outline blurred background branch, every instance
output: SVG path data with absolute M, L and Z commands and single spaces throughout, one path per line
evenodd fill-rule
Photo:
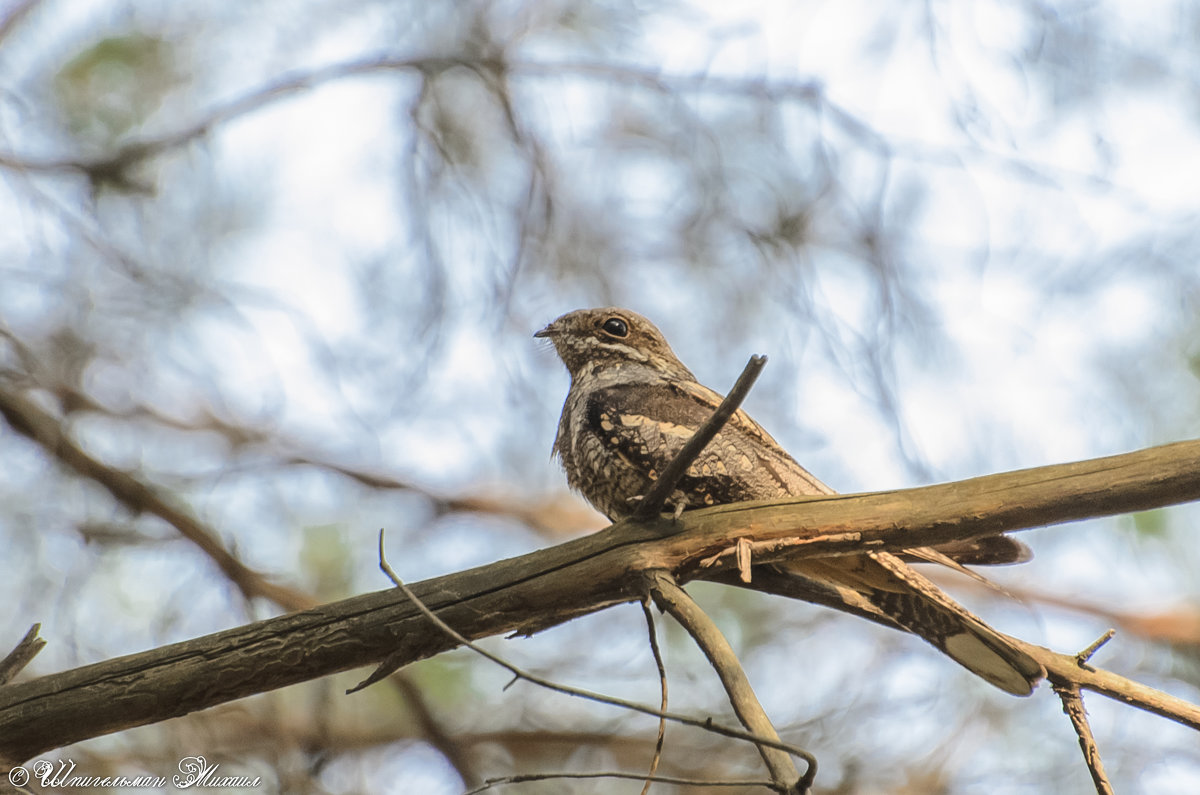
M 773 360 L 746 406 L 804 465 L 841 492 L 887 489 L 1119 452 L 1199 435 L 1200 401 L 1200 236 L 1197 232 L 1197 13 L 1190 3 L 649 3 L 535 0 L 435 4 L 370 0 L 183 4 L 12 0 L 0 12 L 0 391 L 51 418 L 57 434 L 99 469 L 140 484 L 197 525 L 242 568 L 233 577 L 162 516 L 67 468 L 52 449 L 0 427 L 0 590 L 14 641 L 37 618 L 50 642 L 21 676 L 60 670 L 266 618 L 280 606 L 245 594 L 245 571 L 321 603 L 378 587 L 373 534 L 383 525 L 406 551 L 405 576 L 420 580 L 526 552 L 603 525 L 566 490 L 548 455 L 566 376 L 528 336 L 565 310 L 617 302 L 651 316 L 705 383 L 727 383 L 753 350 Z M 783 739 L 814 747 L 834 792 L 1093 791 L 1055 705 L 1016 708 L 895 633 L 742 590 L 699 586 L 694 595 L 728 635 Z M 1180 621 L 1200 610 L 1194 506 L 1100 520 L 1079 534 L 1027 534 L 1037 558 L 996 576 L 1025 606 L 966 590 L 971 606 L 1007 632 L 1058 648 L 1081 648 L 1111 623 L 1127 629 L 1105 665 L 1194 701 L 1200 686 L 1200 648 Z M 339 694 L 362 675 L 354 672 L 72 750 L 96 769 L 168 771 L 184 756 L 219 748 L 283 792 L 462 791 L 466 775 L 396 690 L 350 707 Z M 412 667 L 411 682 L 473 770 L 486 777 L 549 770 L 644 769 L 653 752 L 650 724 L 525 702 L 471 656 L 450 654 Z M 505 649 L 528 668 L 643 702 L 659 698 L 639 612 L 612 609 Z M 1116 792 L 1200 789 L 1200 756 L 1191 733 L 1089 702 L 1091 726 Z M 720 697 L 698 683 L 703 663 L 679 632 L 662 637 L 677 707 L 730 720 Z M 663 774 L 746 778 L 759 760 L 721 758 L 700 740 L 665 747 Z M 260 731 L 254 747 L 221 744 L 224 720 Z M 522 784 L 528 792 L 605 792 L 604 782 Z M 602 726 L 576 745 L 535 739 Z

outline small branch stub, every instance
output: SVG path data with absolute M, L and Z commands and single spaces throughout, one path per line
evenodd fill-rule
M 1075 656 L 1078 664 L 1081 668 L 1090 669 L 1088 662 L 1097 651 L 1115 636 L 1117 630 L 1110 628 L 1101 636 L 1095 641 Z
M 35 623 L 13 650 L 0 661 L 0 685 L 10 682 L 27 666 L 46 644 L 46 641 L 38 637 L 41 623 Z
M 747 539 L 743 538 L 739 538 L 736 543 L 736 558 L 739 577 L 742 582 L 749 584 L 752 580 L 752 556 L 751 552 L 752 546 L 751 542 Z

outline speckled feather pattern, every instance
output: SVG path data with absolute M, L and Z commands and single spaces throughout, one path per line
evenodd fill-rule
M 571 486 L 614 522 L 631 514 L 658 475 L 723 398 L 698 382 L 676 356 L 653 323 L 625 309 L 605 308 L 567 313 L 537 335 L 549 338 L 571 374 L 571 385 L 562 412 L 554 448 Z M 847 601 L 861 606 L 862 599 L 990 682 L 1014 694 L 1026 695 L 1042 673 L 1039 665 L 897 557 L 886 552 L 799 561 L 780 567 L 791 574 L 820 580 L 844 592 Z M 668 502 L 686 509 L 751 500 L 834 493 L 802 467 L 744 412 L 738 411 L 693 463 Z
M 579 409 L 571 412 L 566 437 L 559 442 L 559 450 L 571 449 L 571 485 L 579 490 L 613 521 L 629 515 L 636 507 L 629 497 L 646 493 L 661 470 L 677 453 L 722 400 L 718 394 L 695 382 L 663 379 L 655 383 L 617 384 L 580 393 Z M 692 464 L 668 502 L 690 508 L 759 499 L 764 495 L 796 495 L 829 493 L 827 488 L 804 470 L 743 412 L 737 413 Z

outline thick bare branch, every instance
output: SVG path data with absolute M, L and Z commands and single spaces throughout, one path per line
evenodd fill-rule
M 469 639 L 514 632 L 528 634 L 640 596 L 642 571 L 665 568 L 681 580 L 722 576 L 722 572 L 699 564 L 742 538 L 761 545 L 789 539 L 791 555 L 846 554 L 869 548 L 904 549 L 997 532 L 1179 503 L 1200 498 L 1200 441 L 1188 441 L 1113 457 L 1002 474 L 917 489 L 861 495 L 837 495 L 783 503 L 724 506 L 683 514 L 683 533 L 662 537 L 652 523 L 622 523 L 593 535 L 529 554 L 412 585 L 410 589 L 445 621 Z M 66 743 L 183 714 L 267 690 L 388 659 L 403 664 L 440 653 L 456 643 L 430 623 L 404 595 L 391 588 L 150 651 L 0 688 L 0 758 L 18 761 Z M 1081 669 L 1073 657 L 1022 644 L 1054 676 L 1200 729 L 1200 709 L 1106 671 Z M 754 587 L 763 586 L 756 571 Z
M 465 646 L 481 656 L 508 670 L 516 678 L 556 692 L 649 715 L 695 727 L 717 734 L 754 743 L 758 746 L 805 756 L 805 752 L 782 742 L 773 731 L 770 736 L 738 731 L 713 723 L 711 719 L 703 720 L 655 709 L 638 703 L 564 685 L 530 673 L 499 656 L 477 645 L 447 624 L 406 585 L 398 577 L 387 563 L 383 553 L 383 531 L 380 535 L 380 567 L 394 584 L 428 621 L 457 645 Z M 352 694 L 383 678 L 392 668 L 394 661 L 389 657 L 366 679 L 347 692 Z
M 753 559 L 758 563 L 786 557 L 820 557 L 859 553 L 864 549 L 903 550 L 1084 519 L 1153 509 L 1200 499 L 1200 440 L 1191 440 L 1120 455 L 1020 470 L 920 488 L 858 494 L 833 494 L 772 503 L 748 502 L 719 506 L 682 517 L 697 542 L 714 544 L 706 557 L 721 553 L 734 557 L 737 538 L 751 539 Z

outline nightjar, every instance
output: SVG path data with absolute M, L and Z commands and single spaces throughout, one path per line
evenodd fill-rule
M 554 449 L 564 468 L 570 485 L 613 522 L 629 516 L 665 466 L 720 403 L 722 396 L 699 383 L 651 322 L 635 312 L 618 308 L 597 308 L 567 313 L 534 335 L 549 339 L 572 376 L 560 420 Z M 1044 673 L 1039 663 L 953 600 L 906 563 L 904 558 L 952 563 L 1013 563 L 1028 557 L 1024 545 L 1003 535 L 980 541 L 907 551 L 902 556 L 884 552 L 777 563 L 781 571 L 820 582 L 831 588 L 840 604 L 861 609 L 864 603 L 899 626 L 919 636 L 985 680 L 1014 695 L 1028 695 Z M 668 502 L 684 509 L 736 502 L 834 493 L 831 489 L 803 468 L 743 411 L 738 411 L 692 464 Z

